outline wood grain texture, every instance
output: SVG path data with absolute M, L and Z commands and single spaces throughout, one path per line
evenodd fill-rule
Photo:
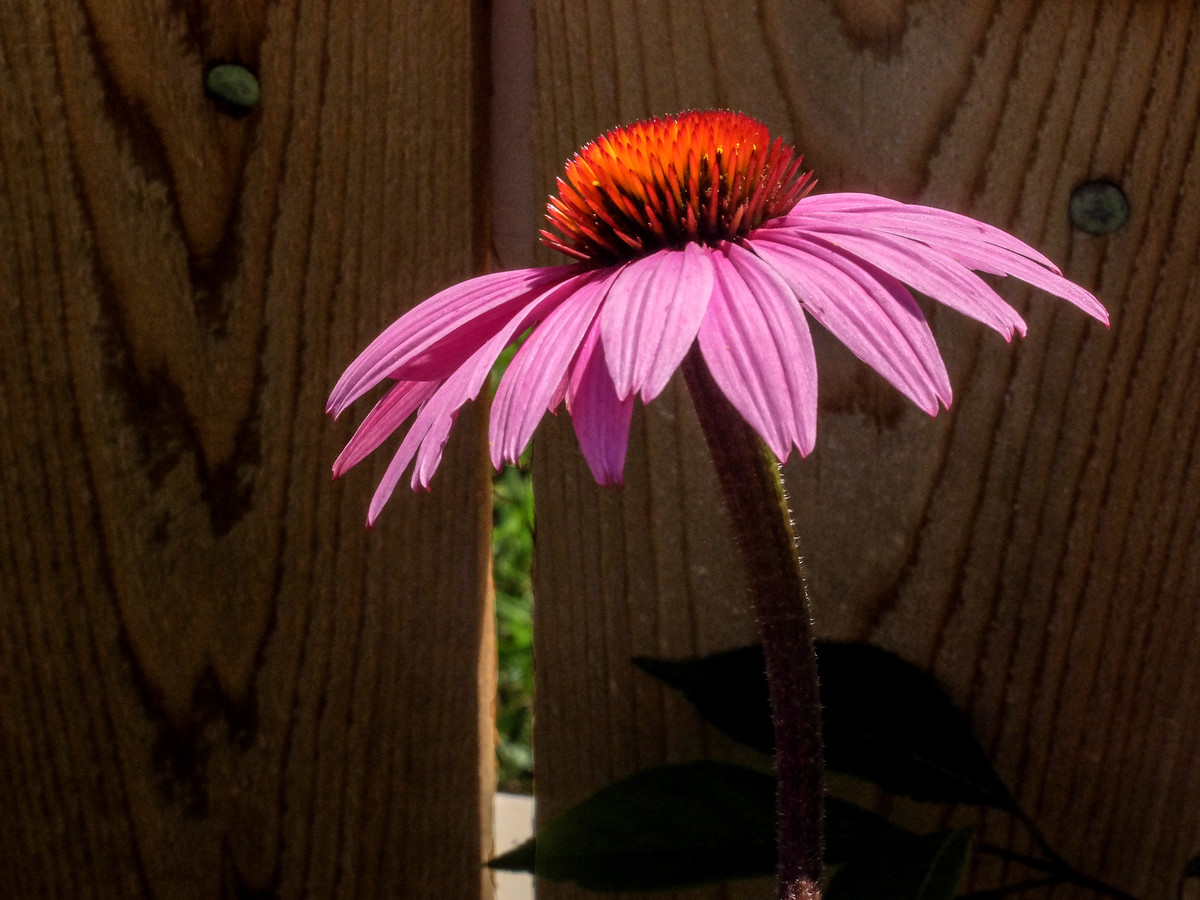
M 957 393 L 953 409 L 929 420 L 826 336 L 818 336 L 822 408 L 816 452 L 787 467 L 822 635 L 876 641 L 931 669 L 964 708 L 1023 804 L 1067 860 L 1143 898 L 1174 897 L 1180 868 L 1200 847 L 1198 680 L 1200 661 L 1191 649 L 1200 621 L 1200 460 L 1195 452 L 1200 406 L 1193 386 L 1200 357 L 1197 112 L 1200 107 L 1200 11 L 1172 0 L 1024 0 L 977 3 L 828 0 L 648 4 L 619 0 L 574 3 L 535 2 L 538 91 L 536 157 L 544 188 L 574 147 L 619 122 L 691 106 L 738 107 L 794 139 L 827 190 L 867 190 L 956 209 L 1008 228 L 1036 245 L 1107 302 L 1114 321 L 1109 332 L 1066 306 L 1012 284 L 1001 288 L 1027 315 L 1030 336 L 1012 346 L 952 313 L 928 308 Z M 624 494 L 593 489 L 566 423 L 544 430 L 538 449 L 538 789 L 544 815 L 637 767 L 705 752 L 705 732 L 626 671 L 631 653 L 685 653 L 746 639 L 728 542 L 684 402 L 676 392 L 650 406 L 634 436 Z M 1132 217 L 1122 232 L 1099 239 L 1072 230 L 1066 212 L 1071 189 L 1093 177 L 1115 180 L 1131 198 Z M 1026 833 L 1004 816 L 984 820 L 987 840 L 1026 849 Z M 1021 869 L 982 864 L 972 877 L 978 889 L 1026 876 Z M 899 811 L 918 825 L 937 826 L 947 813 L 904 806 Z M 664 509 L 652 487 L 663 482 L 687 488 Z M 1083 897 L 1088 893 L 1059 887 L 1040 896 Z M 555 887 L 544 896 L 577 896 Z
M 472 3 L 147 3 L 59 0 L 0 6 L 0 453 L 0 798 L 0 895 L 18 897 L 490 897 L 480 866 L 490 833 L 492 650 L 487 572 L 489 504 L 478 415 L 465 412 L 432 496 L 400 492 L 373 535 L 362 524 L 382 459 L 333 485 L 328 468 L 354 426 L 325 419 L 324 398 L 343 366 L 399 310 L 475 268 L 482 237 L 463 173 L 479 169 L 477 40 Z M 244 119 L 227 116 L 203 95 L 205 65 L 231 59 L 258 71 L 263 101 Z

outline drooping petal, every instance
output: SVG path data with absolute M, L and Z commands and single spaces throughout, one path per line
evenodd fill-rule
M 368 529 L 373 527 L 380 513 L 393 493 L 398 482 L 412 460 L 422 439 L 428 434 L 428 427 L 417 433 L 411 427 L 393 456 L 370 501 L 366 522 Z
M 618 397 L 606 360 L 601 339 L 601 331 L 598 320 L 593 322 L 573 365 L 566 395 L 566 403 L 581 450 L 597 483 L 604 485 L 623 483 L 623 470 L 626 454 L 634 400 L 632 396 Z
M 890 229 L 903 236 L 923 231 L 933 235 L 953 236 L 981 241 L 1017 254 L 1036 262 L 1057 274 L 1062 274 L 1054 263 L 1033 247 L 999 228 L 962 214 L 934 207 L 905 203 L 890 198 L 864 193 L 843 192 L 809 196 L 800 201 L 786 217 L 814 215 L 831 216 L 845 223 L 860 216 L 870 216 L 871 227 Z
M 590 277 L 588 273 L 580 274 L 576 274 L 534 297 L 446 379 L 420 409 L 413 423 L 405 435 L 372 499 L 368 513 L 368 525 L 372 524 L 394 489 L 402 473 L 415 458 L 412 480 L 412 488 L 427 488 L 440 462 L 449 434 L 459 410 L 465 403 L 476 398 L 501 352 L 531 323 L 544 317 L 571 295 L 580 281 Z
M 503 349 L 505 343 L 494 339 L 476 353 L 466 364 L 445 381 L 420 410 L 415 420 L 403 438 L 373 496 L 368 509 L 367 525 L 372 526 L 407 468 L 419 454 L 423 455 L 425 463 L 424 473 L 419 465 L 414 468 L 411 484 L 414 490 L 420 487 L 427 488 L 440 459 L 453 424 L 462 405 L 477 396 L 482 380 L 476 385 L 472 376 L 482 365 L 483 360 L 491 356 L 493 361 Z
M 792 289 L 810 314 L 854 353 L 930 415 L 936 415 L 940 402 L 948 407 L 953 394 L 944 363 L 923 313 L 904 286 L 886 273 L 822 245 L 794 237 L 779 241 L 780 229 L 751 242 L 752 249 L 772 266 Z
M 408 380 L 442 380 L 492 336 L 534 295 L 580 271 L 577 266 L 560 266 L 551 268 L 514 270 L 479 276 L 446 289 L 404 314 L 381 333 L 344 372 L 331 393 L 326 411 L 337 416 L 350 404 L 390 375 Z M 442 352 L 430 354 L 435 347 Z
M 785 460 L 794 444 L 805 455 L 814 446 L 816 426 L 817 371 L 810 332 L 799 301 L 775 270 L 740 245 L 726 244 L 713 257 L 716 279 L 708 310 L 698 334 L 702 354 L 717 385 L 780 460 Z
M 618 270 L 599 270 L 581 284 L 570 298 L 562 303 L 535 328 L 510 363 L 497 390 L 491 409 L 489 431 L 491 461 L 499 469 L 505 461 L 516 462 L 528 444 L 542 416 L 561 400 L 569 367 L 579 351 L 582 341 L 593 323 Z
M 928 245 L 914 250 L 913 243 L 886 233 L 865 233 L 857 229 L 825 227 L 821 232 L 800 232 L 793 238 L 793 232 L 780 229 L 771 233 L 774 239 L 784 242 L 817 242 L 857 257 L 893 276 L 914 289 L 994 329 L 1009 341 L 1015 333 L 1025 336 L 1027 328 L 1022 316 L 968 268 L 940 250 Z
M 952 236 L 925 237 L 916 234 L 913 238 L 958 257 L 960 262 L 980 271 L 1003 276 L 1012 276 L 1046 292 L 1066 300 L 1105 325 L 1110 324 L 1107 311 L 1094 295 L 1065 278 L 1056 269 L 1050 270 L 1020 254 L 993 247 L 987 248 L 989 252 L 985 252 L 966 239 Z
M 788 215 L 772 223 L 773 227 L 813 228 L 819 231 L 829 227 L 851 227 L 860 233 L 883 232 L 917 243 L 916 253 L 922 245 L 941 250 L 969 268 L 999 275 L 1011 275 L 1071 303 L 1101 322 L 1108 324 L 1108 313 L 1092 294 L 1063 277 L 1060 270 L 1046 257 L 1029 245 L 999 229 L 962 215 L 930 207 L 906 204 L 869 195 L 831 194 L 806 198 Z
M 393 386 L 370 411 L 333 465 L 333 474 L 336 479 L 367 456 L 402 425 L 405 420 L 433 395 L 440 383 L 434 381 L 426 382 L 400 381 Z
M 712 291 L 713 277 L 710 247 L 689 242 L 682 250 L 666 249 L 626 264 L 613 284 L 600 315 L 602 345 L 618 396 L 625 398 L 640 392 L 644 402 L 649 402 L 663 390 L 695 339 Z

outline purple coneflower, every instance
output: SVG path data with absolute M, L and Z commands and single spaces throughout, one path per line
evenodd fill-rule
M 816 427 L 817 372 L 806 312 L 931 416 L 952 401 L 948 375 L 928 324 L 906 285 L 999 331 L 1006 339 L 1027 329 L 1020 315 L 973 271 L 1012 276 L 1067 300 L 1106 324 L 1107 312 L 1091 294 L 1066 280 L 1048 258 L 1003 231 L 958 214 L 855 192 L 808 196 L 814 181 L 793 149 L 745 114 L 703 110 L 617 128 L 577 152 L 548 205 L 544 242 L 576 259 L 571 265 L 490 273 L 450 287 L 409 311 L 384 331 L 346 370 L 331 394 L 327 410 L 335 415 L 387 378 L 393 381 L 334 464 L 335 477 L 360 461 L 415 414 L 371 502 L 367 521 L 373 523 L 405 470 L 413 463 L 412 486 L 429 487 L 459 408 L 478 395 L 503 349 L 530 331 L 499 383 L 490 418 L 491 459 L 497 467 L 520 456 L 542 416 L 565 401 L 584 455 L 598 483 L 621 481 L 634 396 L 647 403 L 661 392 L 695 343 L 715 384 L 779 459 L 813 450 Z

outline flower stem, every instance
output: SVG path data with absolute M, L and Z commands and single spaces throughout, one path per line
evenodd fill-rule
M 820 708 L 815 654 L 808 601 L 778 463 L 714 382 L 695 344 L 682 367 L 714 465 L 746 569 L 765 656 L 775 734 L 779 829 L 778 897 L 782 900 L 819 900 L 823 851 L 822 829 L 824 788 Z

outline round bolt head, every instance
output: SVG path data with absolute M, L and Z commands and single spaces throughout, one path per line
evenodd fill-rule
M 260 88 L 258 80 L 255 75 L 243 66 L 230 63 L 222 63 L 214 66 L 208 71 L 205 81 L 205 90 L 209 97 L 225 105 L 228 111 L 243 114 L 250 112 L 260 99 Z
M 1120 229 L 1128 220 L 1130 209 L 1128 198 L 1119 186 L 1105 181 L 1090 181 L 1079 186 L 1072 193 L 1069 204 L 1069 217 L 1075 227 L 1091 235 L 1108 235 Z

